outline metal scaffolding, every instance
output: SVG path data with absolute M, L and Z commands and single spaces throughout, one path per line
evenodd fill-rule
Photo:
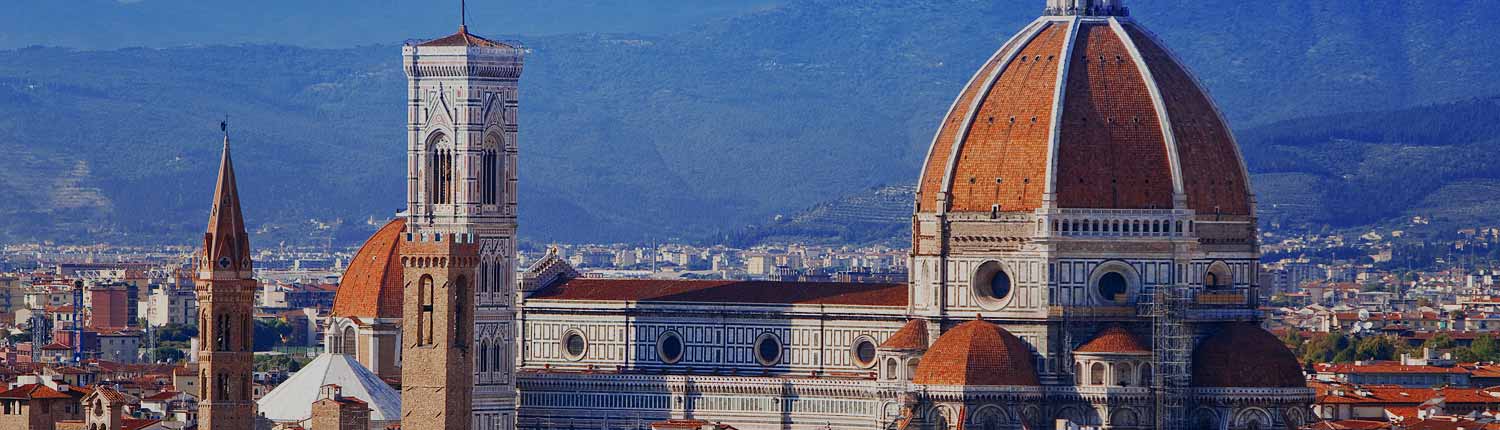
M 1155 403 L 1156 430 L 1186 430 L 1185 395 L 1191 376 L 1190 362 L 1193 337 L 1186 324 L 1187 310 L 1192 299 L 1190 287 L 1185 284 L 1169 287 L 1159 287 L 1152 293 L 1151 314 L 1153 325 L 1153 354 L 1152 361 L 1153 377 L 1152 386 Z

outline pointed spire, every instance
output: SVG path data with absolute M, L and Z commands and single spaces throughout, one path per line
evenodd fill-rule
M 204 258 L 199 269 L 206 274 L 215 271 L 251 271 L 249 244 L 240 204 L 235 174 L 231 157 L 227 120 L 220 125 L 224 135 L 222 154 L 214 200 L 204 240 Z

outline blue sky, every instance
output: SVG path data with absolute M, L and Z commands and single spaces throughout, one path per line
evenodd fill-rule
M 459 0 L 0 0 L 6 13 L 0 15 L 0 49 L 40 45 L 93 49 L 109 49 L 140 46 L 159 47 L 212 44 L 273 43 L 313 47 L 342 47 L 376 43 L 394 43 L 410 38 L 433 37 L 453 32 L 457 24 Z M 778 0 L 468 0 L 470 29 L 483 34 L 507 35 L 516 34 L 532 35 L 581 32 L 611 32 L 666 33 L 712 19 L 747 12 L 775 4 Z

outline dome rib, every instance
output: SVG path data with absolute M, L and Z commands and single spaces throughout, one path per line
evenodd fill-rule
M 1040 19 L 1035 21 L 1013 37 L 991 56 L 989 61 L 971 78 L 951 107 L 932 142 L 919 179 L 918 210 L 934 212 L 947 210 L 939 205 L 943 194 L 949 192 L 950 178 L 956 146 L 971 123 L 978 104 L 989 95 L 989 89 L 1023 48 L 1053 23 Z
M 1122 27 L 1134 42 L 1153 75 L 1164 100 L 1171 100 L 1164 105 L 1170 117 L 1184 184 L 1184 190 L 1189 208 L 1204 216 L 1219 213 L 1231 215 L 1252 215 L 1253 211 L 1248 175 L 1239 147 L 1221 112 L 1198 80 L 1182 64 L 1176 56 L 1141 26 L 1133 22 L 1123 22 Z
M 1047 23 L 1034 37 L 1020 47 L 1004 68 L 982 90 L 983 97 L 977 98 L 953 144 L 940 194 L 948 197 L 947 209 L 956 212 L 991 211 L 991 204 L 1000 204 L 1004 211 L 1031 210 L 1041 207 L 1048 173 L 1046 161 L 1051 139 L 1054 97 L 1069 32 L 1068 28 L 1055 21 Z
M 400 262 L 401 235 L 405 226 L 405 219 L 399 217 L 383 226 L 369 238 L 355 255 L 340 280 L 331 315 L 339 317 L 402 318 L 402 293 L 404 272 Z
M 1122 43 L 1129 53 L 1137 68 L 1152 100 L 1152 105 L 1158 119 L 1158 126 L 1162 134 L 1170 169 L 1173 187 L 1173 208 L 1181 208 L 1186 205 L 1186 199 L 1176 138 L 1173 128 L 1167 125 L 1172 123 L 1170 115 L 1156 80 L 1133 38 L 1125 29 L 1118 18 L 1110 17 L 1109 24 L 1116 36 Z
M 1069 58 L 1071 64 L 1067 84 L 1067 93 L 1058 100 L 1064 104 L 1053 182 L 1066 182 L 1056 190 L 1057 207 L 1100 209 L 1167 209 L 1173 206 L 1172 176 L 1161 124 L 1152 105 L 1148 87 L 1126 47 L 1106 22 L 1092 21 L 1078 26 L 1076 46 Z
M 1242 156 L 1220 111 L 1190 72 L 1146 31 L 1129 18 L 1094 16 L 1049 16 L 1038 19 L 1004 45 L 969 82 L 952 106 L 935 136 L 920 177 L 916 213 L 935 214 L 954 212 L 1031 212 L 1041 208 L 1151 210 L 1190 209 L 1204 216 L 1250 216 L 1254 205 Z

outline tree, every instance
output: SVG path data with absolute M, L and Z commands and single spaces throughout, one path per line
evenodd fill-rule
M 1359 341 L 1354 353 L 1355 360 L 1390 360 L 1394 358 L 1398 349 L 1394 340 L 1388 336 L 1372 336 Z
M 190 338 L 197 336 L 198 332 L 196 326 L 180 324 L 166 324 L 155 331 L 159 341 L 184 342 L 188 342 Z
M 1469 348 L 1473 353 L 1476 359 L 1470 360 L 1466 359 L 1462 361 L 1495 361 L 1500 358 L 1500 345 L 1497 345 L 1496 340 L 1490 335 L 1486 334 L 1474 339 Z
M 264 320 L 257 319 L 254 323 L 254 351 L 269 351 L 278 346 L 284 345 L 284 337 L 290 334 L 292 330 L 292 326 L 282 319 Z
M 1430 348 L 1434 350 L 1445 350 L 1454 348 L 1456 345 L 1455 341 L 1445 334 L 1444 333 L 1440 333 L 1435 336 L 1427 340 L 1423 345 L 1424 348 Z
M 185 357 L 185 353 L 180 349 L 168 347 L 160 347 L 155 349 L 155 359 L 159 362 L 173 363 L 182 361 Z

